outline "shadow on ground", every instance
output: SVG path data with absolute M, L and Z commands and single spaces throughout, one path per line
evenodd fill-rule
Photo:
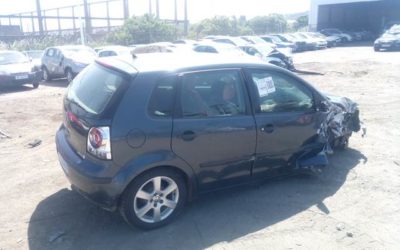
M 11 93 L 23 92 L 27 91 L 36 90 L 31 86 L 33 85 L 26 85 L 8 86 L 0 86 L 0 96 L 4 94 Z
M 342 186 L 352 168 L 368 159 L 358 151 L 353 149 L 349 149 L 331 156 L 331 165 L 320 178 L 294 177 L 271 181 L 256 187 L 246 187 L 238 189 L 216 192 L 200 198 L 187 206 L 184 213 L 173 223 L 163 228 L 151 231 L 144 231 L 129 228 L 117 213 L 109 213 L 96 207 L 82 198 L 76 193 L 67 189 L 63 189 L 41 201 L 37 206 L 30 219 L 28 231 L 29 248 L 33 250 L 40 249 L 202 249 L 220 242 L 229 242 L 238 238 L 268 227 L 276 223 L 287 219 L 315 205 L 324 213 L 329 214 L 329 208 L 324 205 L 324 199 L 335 194 Z
M 68 82 L 65 78 L 60 78 L 62 79 L 53 79 L 50 81 L 43 81 L 42 80 L 41 85 L 52 87 L 68 87 L 69 83 Z

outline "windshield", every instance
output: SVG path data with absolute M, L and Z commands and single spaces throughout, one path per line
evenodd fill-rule
M 11 51 L 7 52 L 0 52 L 0 65 L 14 64 L 21 63 L 29 62 L 29 59 L 23 54 L 19 52 L 16 52 Z
M 289 42 L 287 38 L 283 36 L 272 36 L 274 37 L 281 40 L 281 41 L 285 42 Z
M 229 53 L 239 55 L 244 55 L 244 52 L 238 48 L 233 46 L 222 46 L 217 48 L 220 54 L 221 53 Z
M 266 41 L 259 37 L 255 36 L 253 38 L 253 36 L 249 38 L 250 40 L 257 44 L 258 43 L 266 43 Z
M 268 56 L 274 49 L 269 46 L 255 46 L 254 48 L 260 53 L 265 56 Z

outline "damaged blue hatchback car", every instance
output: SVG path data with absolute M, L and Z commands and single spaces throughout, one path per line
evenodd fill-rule
M 56 144 L 60 163 L 73 188 L 87 198 L 108 210 L 119 210 L 127 223 L 146 229 L 151 229 L 167 224 L 181 212 L 186 202 L 199 194 L 222 188 L 244 184 L 288 173 L 319 173 L 328 163 L 326 155 L 335 149 L 347 146 L 351 134 L 360 130 L 359 111 L 356 104 L 347 98 L 328 97 L 291 72 L 251 58 L 229 58 L 218 55 L 195 54 L 188 56 L 165 54 L 147 54 L 123 58 L 110 58 L 100 59 L 86 68 L 72 81 L 64 100 L 64 121 L 56 135 Z

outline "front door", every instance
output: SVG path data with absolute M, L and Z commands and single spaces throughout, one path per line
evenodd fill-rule
M 287 166 L 295 156 L 299 154 L 319 138 L 317 134 L 320 122 L 318 121 L 314 105 L 313 91 L 301 81 L 294 77 L 281 71 L 258 69 L 248 69 L 247 74 L 254 102 L 255 116 L 257 127 L 257 140 L 256 161 L 254 165 L 253 174 L 255 177 L 264 175 L 280 168 Z
M 192 166 L 196 173 L 200 191 L 233 185 L 250 180 L 250 175 L 256 147 L 256 131 L 254 118 L 251 114 L 248 96 L 240 69 L 217 70 L 196 72 L 183 74 L 180 79 L 180 89 L 178 97 L 178 113 L 173 122 L 172 149 L 176 154 Z

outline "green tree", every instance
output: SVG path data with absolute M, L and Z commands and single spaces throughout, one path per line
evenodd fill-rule
M 124 25 L 114 32 L 110 34 L 107 40 L 111 43 L 116 43 L 126 45 L 132 44 L 153 43 L 151 42 L 168 41 L 175 39 L 175 29 L 174 25 L 165 22 L 158 19 L 151 15 L 146 14 L 146 15 L 138 17 L 133 17 L 125 21 Z
M 294 29 L 297 30 L 304 28 L 308 26 L 308 17 L 306 14 L 305 16 L 301 16 L 297 18 L 295 23 L 294 24 Z
M 271 33 L 284 32 L 287 30 L 288 24 L 284 16 L 279 14 L 271 14 L 267 16 L 258 16 L 253 18 L 249 20 L 248 24 L 250 28 L 254 31 L 255 34 L 264 34 Z
M 191 26 L 189 37 L 194 38 L 200 38 L 209 35 L 229 35 L 234 36 L 252 34 L 252 30 L 247 26 L 242 24 L 244 22 L 241 20 L 239 20 L 235 17 L 220 16 L 216 16 L 212 18 L 205 19 L 198 23 Z

